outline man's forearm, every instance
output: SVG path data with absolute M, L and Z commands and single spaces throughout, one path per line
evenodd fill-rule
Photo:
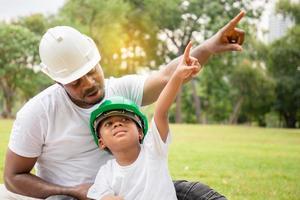
M 211 56 L 212 54 L 213 56 L 213 52 L 210 52 L 207 47 L 208 40 L 205 41 L 201 44 L 195 47 L 191 52 L 191 56 L 197 58 L 199 63 L 200 63 L 201 66 L 204 66 L 207 62 Z
M 191 52 L 191 56 L 197 58 L 201 66 L 204 66 L 205 62 L 206 64 L 212 54 L 208 49 L 206 46 L 208 41 L 204 41 L 203 43 L 195 47 Z M 181 56 L 180 56 L 176 58 L 169 63 L 165 69 L 164 67 L 165 73 L 166 74 L 168 74 L 170 78 L 171 76 L 175 70 L 178 65 L 181 58 Z
M 46 198 L 53 195 L 68 195 L 73 196 L 74 190 L 70 187 L 65 187 L 49 183 L 38 177 L 32 174 L 18 174 L 8 179 L 5 179 L 5 184 L 8 190 L 10 191 L 18 194 L 32 197 L 45 199 Z
M 162 69 L 156 73 L 153 74 L 148 77 L 145 84 L 144 89 L 142 105 L 148 105 L 156 101 L 160 93 L 170 79 L 177 67 L 181 58 L 181 56 L 178 57 L 174 59 Z M 191 52 L 191 56 L 197 58 L 199 63 L 203 66 L 208 60 L 212 54 L 208 49 L 207 46 L 208 40 L 207 40 L 193 49 Z
M 170 79 L 177 67 L 182 57 L 180 55 L 179 57 L 175 58 L 162 69 L 156 73 L 149 76 L 146 81 L 144 87 L 142 106 L 147 105 L 152 103 L 156 101 L 160 93 Z M 204 65 L 214 53 L 209 46 L 214 46 L 210 44 L 212 43 L 212 38 L 210 38 L 194 48 L 191 52 L 191 56 L 197 59 L 201 66 L 203 67 Z

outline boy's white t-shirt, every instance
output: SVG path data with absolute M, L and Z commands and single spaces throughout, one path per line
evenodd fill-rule
M 59 84 L 54 84 L 36 96 L 24 105 L 22 109 L 17 114 L 10 137 L 9 145 L 9 149 L 20 156 L 27 157 L 38 157 L 36 165 L 36 174 L 43 179 L 51 183 L 67 186 L 74 186 L 83 183 L 93 183 L 98 170 L 108 160 L 113 158 L 109 154 L 104 151 L 100 151 L 96 145 L 90 132 L 89 123 L 90 113 L 100 105 L 98 104 L 88 109 L 84 109 L 79 107 L 72 102 L 63 88 Z M 145 80 L 145 76 L 129 75 L 121 78 L 115 78 L 105 79 L 105 98 L 117 95 L 126 97 L 141 105 L 143 93 L 143 88 Z
M 168 150 L 168 145 L 170 142 L 170 134 L 168 137 L 166 143 L 163 142 L 155 124 L 153 119 L 150 128 L 141 146 L 141 150 L 139 155 L 135 162 L 128 166 L 120 166 L 115 159 L 108 161 L 105 165 L 101 167 L 97 175 L 95 182 L 88 191 L 88 198 L 99 200 L 104 196 L 109 195 L 121 196 L 126 200 L 176 200 L 177 198 L 174 186 L 168 170 L 168 162 L 167 158 Z

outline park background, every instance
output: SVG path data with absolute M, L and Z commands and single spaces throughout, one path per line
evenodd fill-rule
M 173 136 L 169 159 L 171 174 L 174 179 L 185 179 L 204 182 L 231 199 L 299 199 L 300 193 L 300 30 L 300 1 L 284 0 L 239 1 L 227 0 L 113 0 L 55 0 L 60 4 L 55 13 L 48 14 L 36 12 L 26 16 L 2 19 L 0 25 L 0 183 L 4 182 L 2 177 L 5 153 L 13 120 L 19 108 L 33 96 L 53 83 L 50 79 L 40 72 L 39 67 L 38 45 L 42 35 L 48 28 L 58 25 L 69 25 L 75 27 L 94 39 L 102 55 L 101 64 L 106 76 L 119 76 L 132 73 L 147 74 L 162 67 L 176 56 L 181 55 L 188 41 L 192 40 L 194 45 L 200 44 L 215 33 L 241 10 L 246 10 L 246 15 L 237 26 L 246 31 L 244 51 L 215 55 L 206 64 L 200 75 L 184 86 L 173 105 L 170 114 Z M 12 12 L 19 7 L 25 6 L 24 2 L 12 6 L 7 6 L 15 1 L 0 0 L 0 9 Z M 268 13 L 269 23 L 267 29 L 261 25 L 264 13 Z M 143 109 L 150 118 L 153 111 L 153 105 Z M 279 35 L 274 34 L 274 27 L 278 27 Z

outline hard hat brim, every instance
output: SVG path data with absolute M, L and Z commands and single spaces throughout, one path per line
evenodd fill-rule
M 138 116 L 135 114 L 131 112 L 124 110 L 116 110 L 101 114 L 94 122 L 94 129 L 97 134 L 97 130 L 102 122 L 106 119 L 110 117 L 116 116 L 120 116 L 127 117 L 131 119 L 142 129 L 143 129 L 142 123 Z

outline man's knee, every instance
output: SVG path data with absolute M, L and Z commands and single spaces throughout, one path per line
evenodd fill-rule
M 174 183 L 178 200 L 226 200 L 226 198 L 222 195 L 215 191 L 213 189 L 206 185 L 199 182 L 190 182 L 183 180 L 179 180 L 181 181 L 174 181 Z

